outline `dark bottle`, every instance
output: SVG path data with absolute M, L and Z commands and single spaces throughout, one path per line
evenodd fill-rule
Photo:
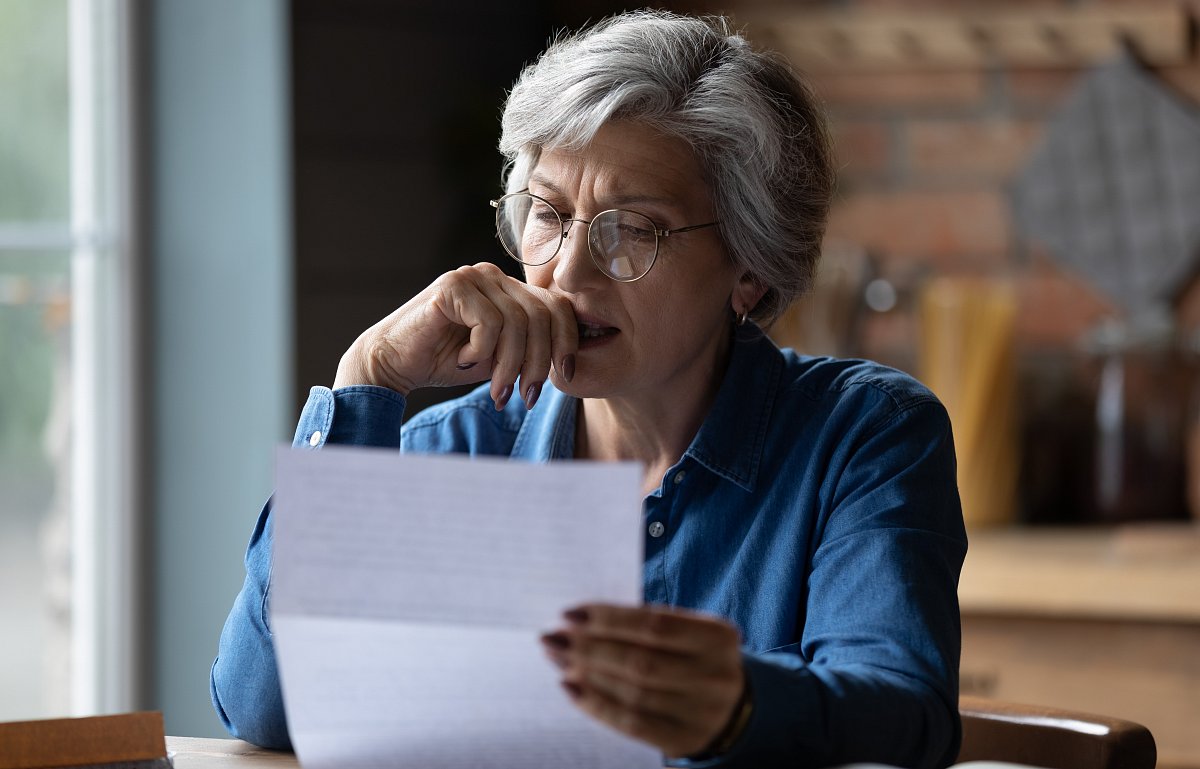
M 1128 323 L 1112 322 L 1096 330 L 1086 345 L 1095 387 L 1092 472 L 1084 508 L 1090 521 L 1112 523 L 1145 520 L 1179 519 L 1188 517 L 1185 488 L 1190 393 L 1192 388 L 1193 356 L 1179 342 L 1172 323 L 1157 315 Z

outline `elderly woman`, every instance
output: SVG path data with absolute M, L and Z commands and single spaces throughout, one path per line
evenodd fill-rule
M 524 283 L 486 263 L 449 272 L 359 337 L 340 361 L 333 390 L 314 387 L 297 432 L 298 447 L 338 443 L 394 447 L 404 452 L 462 452 L 534 460 L 636 460 L 644 467 L 645 606 L 566 606 L 562 624 L 541 639 L 579 709 L 683 763 L 728 766 L 815 766 L 858 761 L 933 768 L 953 762 L 959 741 L 957 673 L 960 640 L 956 585 L 966 547 L 948 415 L 928 390 L 901 373 L 867 362 L 805 357 L 779 349 L 760 331 L 810 286 L 834 181 L 825 123 L 812 93 L 778 57 L 754 51 L 722 21 L 646 12 L 617 16 L 554 45 L 522 73 L 506 104 L 500 148 L 509 161 L 505 194 L 494 201 L 499 242 L 524 268 Z M 225 627 L 212 673 L 213 705 L 232 734 L 270 747 L 289 745 L 265 604 L 273 525 L 268 504 L 249 543 L 246 581 Z M 407 394 L 418 388 L 488 381 L 473 392 L 402 421 Z

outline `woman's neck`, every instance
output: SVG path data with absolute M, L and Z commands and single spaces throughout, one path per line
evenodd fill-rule
M 648 494 L 658 487 L 665 472 L 682 457 L 710 412 L 729 360 L 729 351 L 727 347 L 707 376 L 707 380 L 685 392 L 653 393 L 639 397 L 590 398 L 581 400 L 577 417 L 575 448 L 576 458 L 606 461 L 638 461 L 644 466 L 643 493 Z

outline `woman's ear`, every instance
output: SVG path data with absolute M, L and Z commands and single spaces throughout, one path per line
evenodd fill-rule
M 752 312 L 767 291 L 767 287 L 755 276 L 749 272 L 744 272 L 740 278 L 734 290 L 731 303 L 734 310 L 739 314 Z

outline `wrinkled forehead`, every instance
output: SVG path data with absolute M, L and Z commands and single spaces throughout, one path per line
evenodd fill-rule
M 618 205 L 632 201 L 667 202 L 692 208 L 709 206 L 709 190 L 700 164 L 688 142 L 642 124 L 617 122 L 604 125 L 590 141 L 580 147 L 548 147 L 532 148 L 515 164 L 509 186 L 510 191 L 531 186 L 569 196 L 579 194 L 603 195 L 606 202 Z

